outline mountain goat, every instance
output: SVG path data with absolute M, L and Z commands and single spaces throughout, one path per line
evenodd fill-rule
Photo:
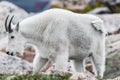
M 6 48 L 6 53 L 9 55 L 15 55 L 18 53 L 24 54 L 23 53 L 25 43 L 30 43 L 36 46 L 36 54 L 33 63 L 33 73 L 37 73 L 43 69 L 49 60 L 55 63 L 55 68 L 58 69 L 62 70 L 66 70 L 68 60 L 73 60 L 74 62 L 75 70 L 78 72 L 85 72 L 85 66 L 84 68 L 85 59 L 86 57 L 91 56 L 93 62 L 96 69 L 97 76 L 102 77 L 103 77 L 104 72 L 105 68 L 105 29 L 103 23 L 103 21 L 99 18 L 95 16 L 88 14 L 81 14 L 73 13 L 73 12 L 61 9 L 50 9 L 43 12 L 27 18 L 16 24 L 11 24 L 13 17 L 13 16 L 9 19 L 9 16 L 6 18 L 5 25 L 6 30 L 8 33 L 9 40 L 7 50 Z M 9 20 L 9 24 L 8 21 L 8 19 Z

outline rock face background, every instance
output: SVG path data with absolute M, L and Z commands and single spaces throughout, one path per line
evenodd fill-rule
M 9 14 L 13 15 L 12 14 L 16 16 L 19 16 L 20 18 L 24 18 L 28 16 L 28 13 L 24 10 L 18 7 L 11 3 L 6 1 L 2 1 L 1 3 L 0 1 L 0 33 L 5 32 L 4 26 L 4 22 L 7 15 Z M 19 20 L 14 20 L 14 22 L 17 22 Z
M 28 44 L 25 48 L 24 57 L 22 57 L 22 59 L 18 57 L 13 57 L 6 55 L 5 54 L 5 49 L 7 45 L 7 37 L 3 37 L 7 35 L 5 35 L 4 23 L 5 19 L 8 14 L 13 14 L 20 17 L 20 19 L 25 19 L 23 18 L 27 17 L 31 15 L 27 13 L 27 12 L 11 3 L 5 1 L 1 2 L 0 3 L 0 35 L 1 33 L 0 38 L 0 74 L 3 73 L 20 74 L 24 73 L 28 73 L 32 71 L 32 68 L 31 63 L 34 57 L 35 53 L 34 49 L 29 45 Z M 120 76 L 120 14 L 106 14 L 102 15 L 96 15 L 99 17 L 105 22 L 105 26 L 109 34 L 110 35 L 106 36 L 106 55 L 107 59 L 106 66 L 105 78 L 111 78 L 115 77 Z M 19 21 L 19 18 L 16 18 L 12 21 L 17 22 Z
M 120 33 L 120 14 L 105 14 L 103 15 L 98 15 L 99 18 L 100 16 L 101 20 L 102 18 L 105 24 L 105 26 L 107 30 L 107 32 L 111 33 L 115 32 L 119 30 Z

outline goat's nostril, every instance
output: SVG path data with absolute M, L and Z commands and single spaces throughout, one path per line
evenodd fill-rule
M 12 51 L 11 56 L 13 56 L 13 52 Z
M 8 51 L 5 53 L 9 55 L 9 51 Z

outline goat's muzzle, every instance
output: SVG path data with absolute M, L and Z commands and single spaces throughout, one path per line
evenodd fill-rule
M 13 56 L 13 52 L 9 53 L 11 52 L 7 51 L 6 54 Z

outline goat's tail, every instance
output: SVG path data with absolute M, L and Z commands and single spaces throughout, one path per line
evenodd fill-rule
M 97 30 L 101 32 L 106 34 L 107 33 L 104 25 L 103 20 L 99 19 L 97 20 L 95 20 L 91 22 L 92 26 Z

